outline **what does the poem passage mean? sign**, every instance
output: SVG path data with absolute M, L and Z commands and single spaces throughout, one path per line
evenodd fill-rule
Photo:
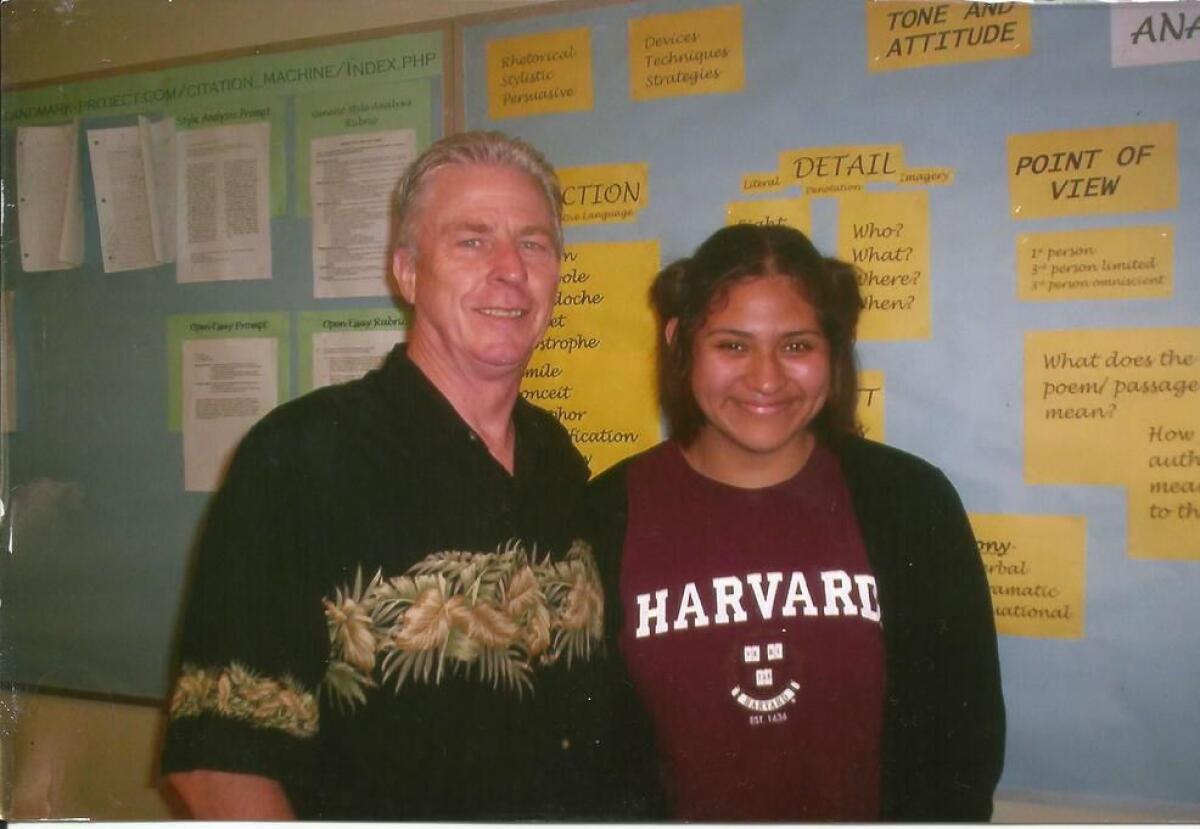
M 1200 559 L 1200 431 L 1195 414 L 1200 408 L 1200 328 L 1076 330 L 1029 332 L 1025 344 L 1025 478 L 1031 483 L 1124 485 L 1128 491 L 1128 552 L 1133 558 Z

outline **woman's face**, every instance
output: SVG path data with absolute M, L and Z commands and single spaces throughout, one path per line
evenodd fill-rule
M 810 426 L 825 404 L 829 392 L 831 369 L 829 344 L 819 325 L 816 311 L 789 278 L 771 274 L 733 284 L 723 301 L 717 301 L 693 341 L 692 391 L 706 421 L 693 448 L 710 460 L 709 471 L 719 473 L 722 462 L 743 469 L 749 464 L 800 469 L 815 443 Z

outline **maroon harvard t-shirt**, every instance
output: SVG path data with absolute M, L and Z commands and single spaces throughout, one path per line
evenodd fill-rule
M 748 491 L 719 483 L 693 471 L 677 445 L 668 442 L 633 461 L 627 475 L 629 513 L 620 577 L 620 595 L 626 613 L 621 645 L 633 679 L 652 717 L 675 818 L 697 820 L 873 821 L 879 819 L 881 730 L 884 690 L 881 614 L 874 581 L 841 471 L 834 455 L 819 446 L 796 477 L 769 488 Z

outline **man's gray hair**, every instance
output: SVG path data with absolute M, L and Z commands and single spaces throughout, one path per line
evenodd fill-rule
M 554 228 L 556 248 L 561 252 L 563 247 L 562 228 L 562 193 L 554 168 L 537 149 L 523 141 L 498 131 L 472 131 L 449 135 L 435 142 L 411 163 L 397 186 L 395 205 L 397 228 L 397 246 L 409 247 L 413 241 L 414 228 L 422 207 L 421 203 L 431 174 L 444 167 L 461 164 L 479 164 L 503 166 L 527 173 L 538 183 L 555 218 Z

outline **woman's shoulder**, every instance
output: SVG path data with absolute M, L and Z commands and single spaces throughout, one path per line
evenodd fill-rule
M 925 459 L 904 450 L 866 438 L 848 436 L 832 440 L 829 446 L 842 463 L 861 464 L 884 470 L 905 471 L 909 473 L 941 473 L 940 469 Z
M 659 469 L 670 462 L 672 453 L 677 451 L 671 443 L 667 441 L 624 459 L 592 478 L 588 485 L 587 503 L 594 525 L 623 525 L 628 515 L 630 500 L 630 486 L 634 487 L 635 493 L 654 479 L 654 470 Z
M 946 478 L 941 470 L 934 464 L 916 455 L 901 449 L 861 437 L 847 436 L 833 441 L 830 447 L 838 458 L 847 477 L 857 477 L 868 475 L 878 478 L 918 478 L 932 481 Z

